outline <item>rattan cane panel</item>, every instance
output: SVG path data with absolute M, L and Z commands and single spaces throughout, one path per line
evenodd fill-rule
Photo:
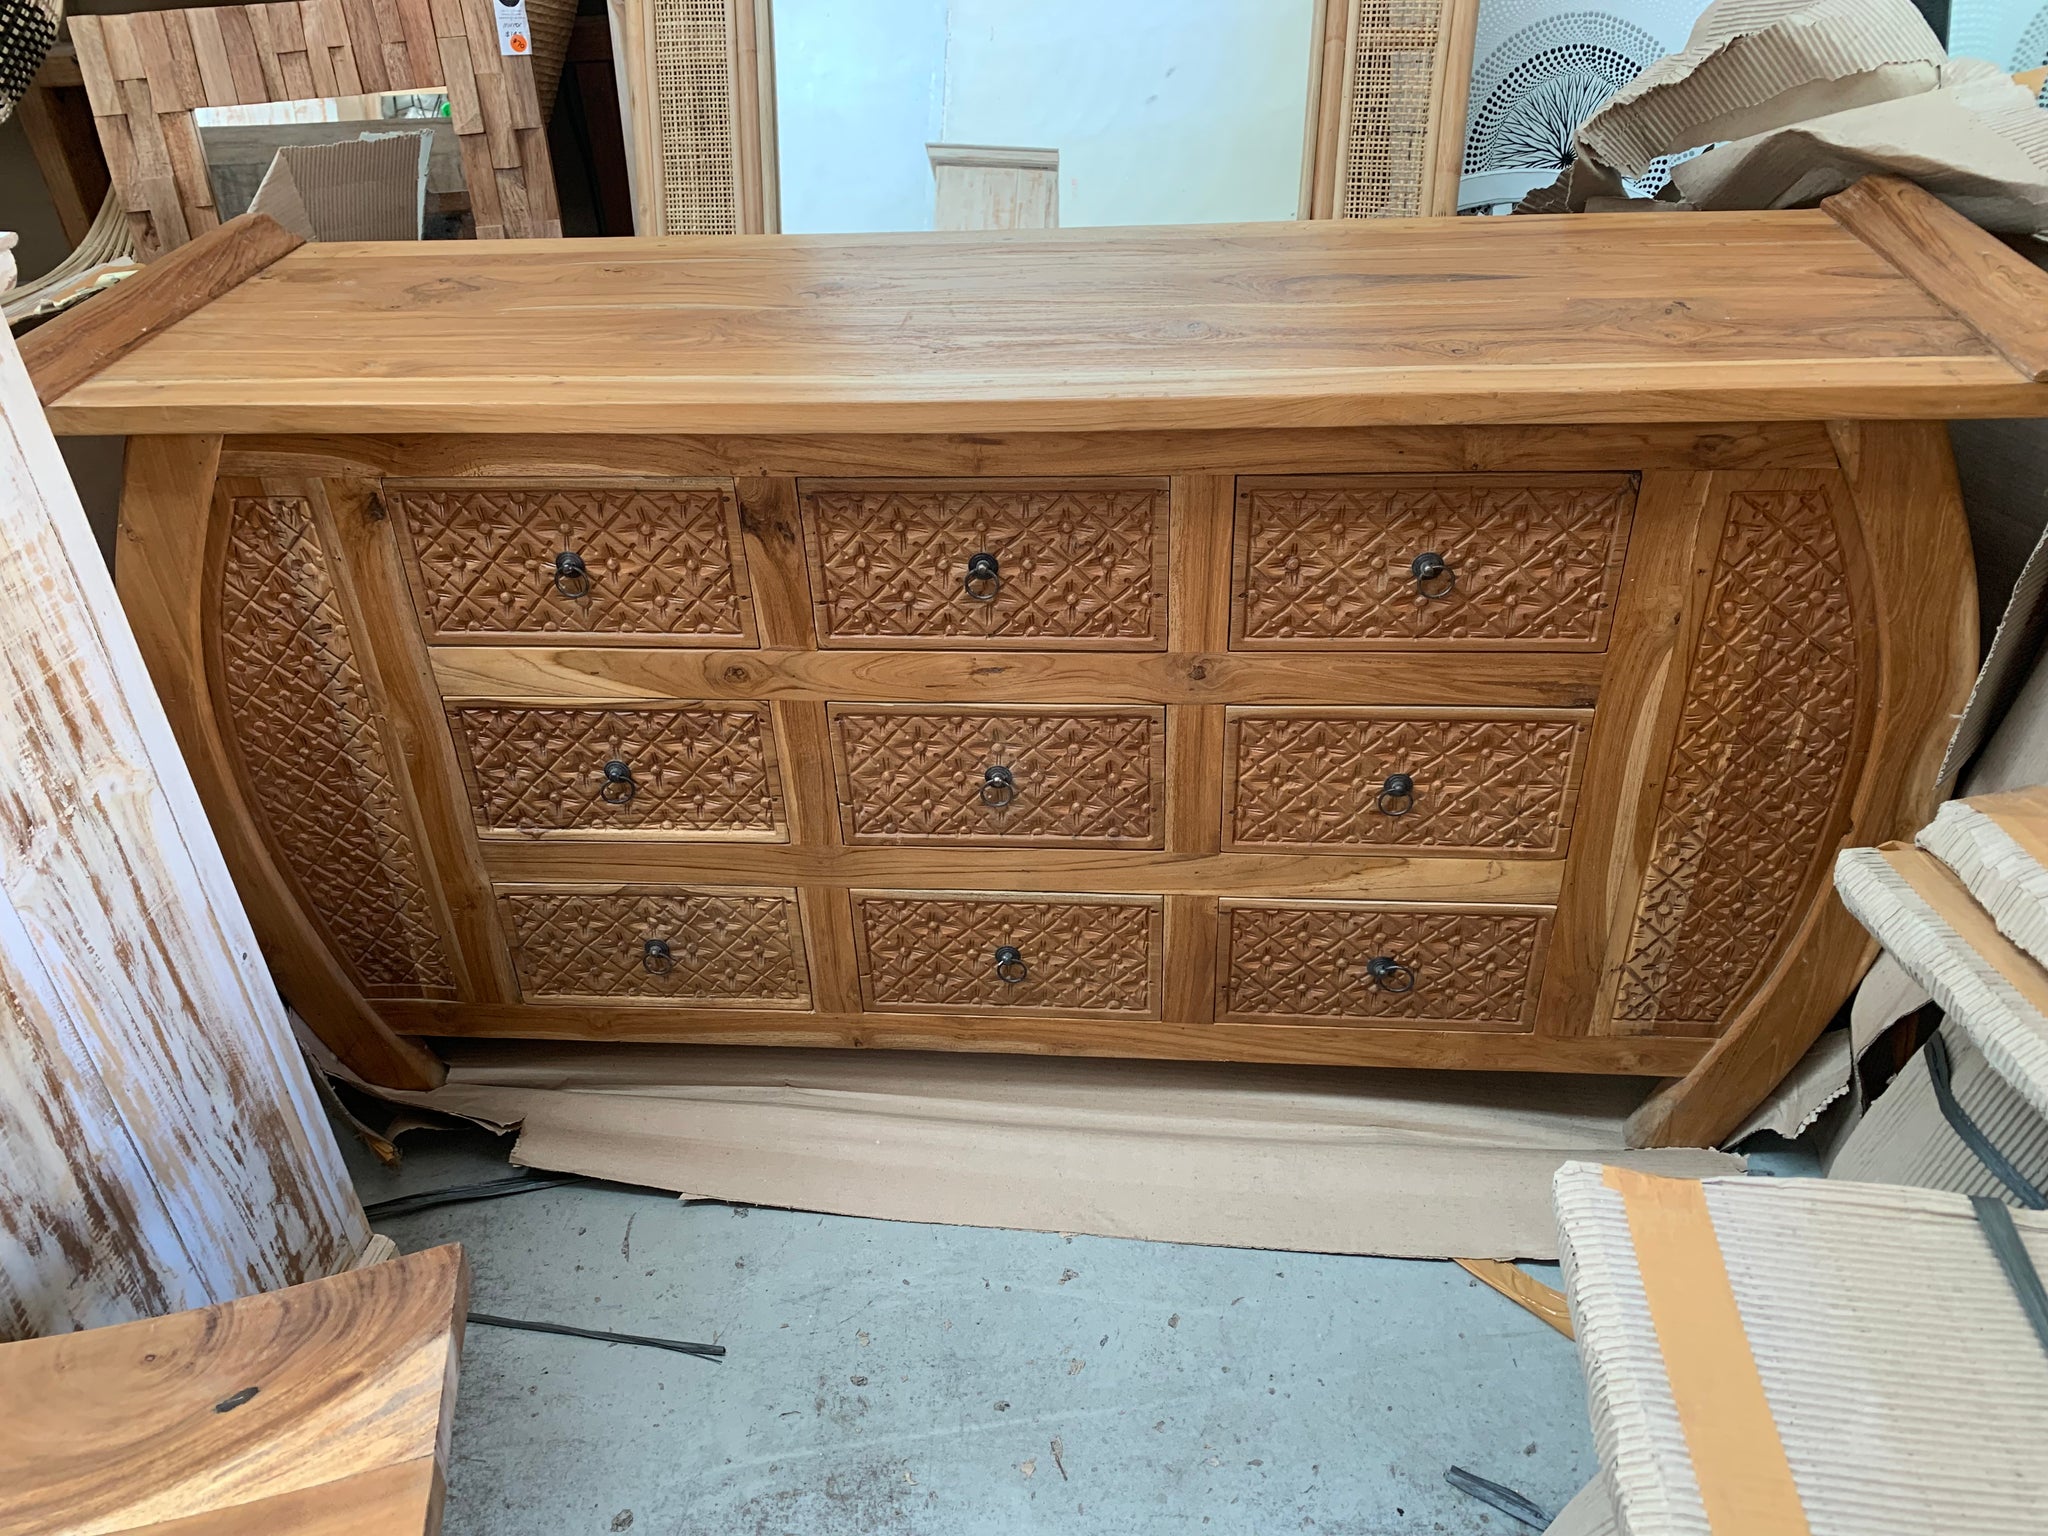
M 1411 1022 L 1442 1028 L 1513 1030 L 1530 1028 L 1551 917 L 1546 912 L 1404 909 L 1364 904 L 1227 901 L 1222 902 L 1219 1018 L 1247 1022 L 1308 1021 L 1386 1025 Z M 1382 955 L 1410 968 L 1413 990 L 1398 994 L 1374 984 L 1368 963 Z
M 739 231 L 738 192 L 735 171 L 734 43 L 730 0 L 652 0 L 654 85 L 659 133 L 664 234 L 731 234 Z
M 651 999 L 682 1005 L 808 1008 L 810 984 L 795 891 L 760 889 L 607 893 L 521 892 L 502 895 L 500 902 L 523 995 L 530 1001 Z M 645 945 L 652 939 L 669 945 L 671 969 L 665 974 L 650 973 Z
M 1339 218 L 1413 217 L 1426 212 L 1421 202 L 1433 102 L 1442 0 L 1352 0 L 1356 7 L 1355 42 L 1348 79 L 1338 185 Z
M 866 1007 L 883 1010 L 965 1009 L 1158 1017 L 1163 910 L 1156 898 L 1044 898 L 856 893 L 854 899 L 863 996 Z M 995 975 L 995 951 L 1002 946 L 1016 946 L 1028 971 L 1023 980 L 1008 984 Z

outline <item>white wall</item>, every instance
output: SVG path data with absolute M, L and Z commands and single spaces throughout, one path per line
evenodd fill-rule
M 784 228 L 792 232 L 930 228 L 932 186 L 923 146 L 927 140 L 1053 148 L 1061 152 L 1060 221 L 1064 226 L 1288 219 L 1297 209 L 1313 0 L 774 0 Z

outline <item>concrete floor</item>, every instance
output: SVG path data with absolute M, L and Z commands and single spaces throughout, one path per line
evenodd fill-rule
M 452 1536 L 551 1536 L 633 1530 L 636 1536 L 812 1536 L 897 1532 L 942 1536 L 1165 1532 L 1500 1533 L 1521 1528 L 1442 1482 L 1452 1462 L 1514 1487 L 1555 1511 L 1595 1467 L 1578 1363 L 1571 1343 L 1447 1263 L 1265 1252 L 901 1223 L 681 1202 L 666 1194 L 575 1185 L 379 1221 L 405 1250 L 458 1240 L 469 1249 L 476 1311 L 725 1344 L 723 1362 L 476 1326 L 465 1341 L 445 1530 Z M 394 1176 L 349 1149 L 365 1201 L 506 1175 L 506 1142 L 460 1133 L 411 1136 L 405 1169 Z

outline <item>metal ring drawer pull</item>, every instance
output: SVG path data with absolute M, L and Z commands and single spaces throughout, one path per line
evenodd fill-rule
M 967 564 L 963 585 L 966 596 L 971 600 L 984 603 L 994 601 L 1001 588 L 1002 583 L 997 556 L 983 550 L 971 556 Z
M 564 551 L 555 555 L 553 581 L 556 591 L 566 599 L 581 601 L 589 596 L 592 584 L 590 574 L 580 554 L 573 551 Z
M 1390 818 L 1397 818 L 1405 815 L 1414 807 L 1414 787 L 1413 777 L 1405 773 L 1395 773 L 1387 776 L 1376 800 L 1379 811 Z
M 1412 991 L 1416 985 L 1413 970 L 1389 956 L 1379 955 L 1370 959 L 1367 964 L 1368 975 L 1376 989 L 1393 994 L 1404 994 Z
M 1456 575 L 1440 553 L 1432 551 L 1420 554 L 1411 562 L 1410 573 L 1415 583 L 1418 595 L 1427 600 L 1439 600 L 1451 595 L 1455 587 Z
M 629 763 L 620 759 L 612 759 L 603 764 L 603 783 L 599 791 L 599 797 L 607 806 L 622 807 L 629 805 L 636 796 L 638 787 Z
M 1009 767 L 1001 765 L 990 765 L 985 770 L 979 793 L 981 804 L 994 809 L 1004 809 L 1016 800 L 1017 790 L 1013 772 Z
M 669 975 L 673 968 L 673 958 L 671 948 L 667 941 L 659 939 L 648 939 L 643 943 L 642 956 L 642 967 L 649 975 L 662 976 Z
M 1002 945 L 994 951 L 994 971 L 999 980 L 1008 985 L 1020 983 L 1027 979 L 1029 972 L 1020 950 L 1012 945 Z

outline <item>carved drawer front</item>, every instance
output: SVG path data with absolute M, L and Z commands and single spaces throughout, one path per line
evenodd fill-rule
M 800 488 L 819 639 L 826 646 L 983 646 L 1163 649 L 1166 633 L 1167 485 L 1162 479 L 1072 482 L 805 481 Z
M 1023 842 L 1047 846 L 1162 847 L 1165 763 L 1165 712 L 1161 709 L 942 709 L 833 705 L 831 710 L 843 829 L 849 843 L 957 843 Z
M 1157 898 L 1093 898 L 854 892 L 863 1005 L 874 1010 L 915 1011 L 965 1009 L 1158 1017 L 1163 908 Z
M 1311 1022 L 1430 1026 L 1514 1031 L 1529 1029 L 1552 918 L 1548 909 L 1404 908 L 1368 903 L 1288 902 L 1226 899 L 1221 903 L 1218 1018 L 1241 1022 Z
M 1632 475 L 1394 476 L 1241 479 L 1238 483 L 1232 642 L 1237 648 L 1369 648 L 1469 643 L 1529 649 L 1588 650 L 1604 646 L 1636 496 Z
M 785 889 L 668 889 L 619 893 L 523 892 L 501 894 L 500 901 L 523 997 L 528 1001 L 624 1000 L 647 999 L 683 1005 L 804 1009 L 810 1007 L 810 982 L 795 891 Z
M 1225 838 L 1230 847 L 1393 847 L 1442 850 L 1499 850 L 1535 855 L 1562 856 L 1577 796 L 1591 714 L 1580 712 L 1437 713 L 1313 707 L 1284 709 L 1232 709 L 1226 716 Z
M 487 706 L 450 708 L 449 715 L 478 825 L 486 833 L 620 833 L 786 840 L 783 799 L 767 705 L 754 703 L 704 703 L 668 709 L 582 709 Z
M 756 640 L 736 504 L 730 484 L 708 481 L 562 484 L 427 483 L 390 481 L 383 494 L 410 552 L 416 602 L 431 640 L 482 641 L 558 633 L 614 642 L 682 641 L 701 646 L 753 646 Z

